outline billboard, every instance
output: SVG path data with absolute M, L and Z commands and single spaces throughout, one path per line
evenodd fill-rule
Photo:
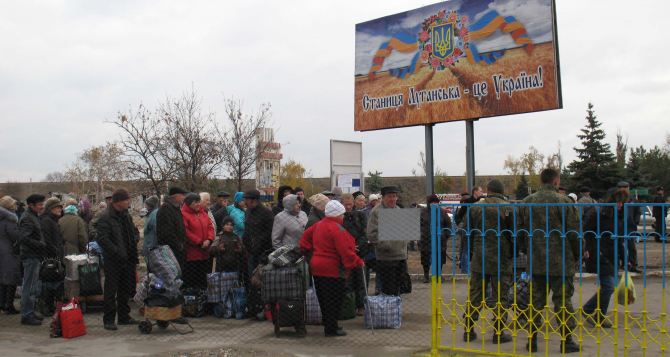
M 355 68 L 355 130 L 360 131 L 429 124 L 562 108 L 560 85 L 558 50 L 556 38 L 554 4 L 552 0 L 478 0 L 470 1 L 452 0 L 362 23 L 356 25 Z

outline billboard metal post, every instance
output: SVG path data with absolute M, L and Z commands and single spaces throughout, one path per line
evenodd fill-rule
M 466 172 L 467 180 L 466 178 L 467 188 L 468 192 L 472 192 L 475 184 L 475 165 L 474 142 L 474 120 L 467 120 L 466 123 Z
M 433 148 L 433 124 L 425 125 L 425 158 L 426 190 L 426 196 L 433 194 L 434 186 L 434 171 Z

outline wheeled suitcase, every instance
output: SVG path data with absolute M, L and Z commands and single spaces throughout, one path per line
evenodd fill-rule
M 274 325 L 275 337 L 280 338 L 280 329 L 283 327 L 294 327 L 297 333 L 303 336 L 306 334 L 305 325 L 305 304 L 304 300 L 278 300 L 273 306 L 272 317 L 272 321 Z

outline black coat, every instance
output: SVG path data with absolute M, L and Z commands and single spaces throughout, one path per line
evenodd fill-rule
M 127 211 L 119 212 L 110 206 L 106 209 L 97 222 L 97 240 L 103 251 L 103 256 L 106 264 L 119 264 L 124 263 L 137 264 L 138 260 L 137 245 L 136 246 L 137 239 L 134 225 L 130 216 Z
M 45 252 L 46 257 L 62 259 L 64 258 L 64 242 L 58 222 L 60 217 L 55 216 L 49 212 L 45 212 L 40 218 L 43 235 L 45 243 L 46 243 Z
M 35 258 L 40 259 L 44 258 L 46 253 L 45 249 L 46 245 L 44 238 L 40 221 L 36 213 L 29 208 L 24 213 L 19 221 L 19 227 L 21 235 L 20 254 L 21 259 Z
M 185 261 L 185 249 L 186 237 L 184 223 L 180 207 L 173 202 L 168 197 L 157 212 L 156 223 L 156 239 L 158 245 L 168 245 L 179 262 L 183 269 Z
M 431 216 L 430 207 L 421 208 L 420 217 L 420 222 L 421 234 L 419 243 L 419 247 L 422 255 L 430 256 L 432 250 L 431 227 Z M 446 252 L 447 248 L 447 239 L 449 238 L 452 227 L 452 223 L 450 218 L 444 210 L 440 209 L 441 220 L 440 225 L 442 230 L 441 235 L 441 248 L 442 252 Z
M 601 275 L 613 275 L 615 262 L 614 258 L 614 243 L 613 234 L 615 229 L 614 218 L 614 214 L 618 214 L 617 221 L 617 234 L 619 235 L 618 242 L 620 246 L 617 259 L 620 260 L 624 252 L 622 248 L 623 238 L 620 237 L 624 234 L 624 220 L 623 207 L 615 212 L 614 207 L 604 207 L 600 209 L 600 230 L 601 234 L 598 240 L 595 232 L 598 232 L 597 210 L 590 211 L 585 220 L 584 230 L 586 249 L 589 253 L 589 257 L 586 261 L 586 271 L 590 273 L 597 273 L 598 263 L 599 263 Z M 628 227 L 634 226 L 635 224 L 631 215 L 628 215 Z
M 259 203 L 255 208 L 246 210 L 244 236 L 243 240 L 248 251 L 255 256 L 259 256 L 272 249 L 272 242 L 271 237 L 274 217 L 271 210 Z
M 364 212 L 358 211 L 352 211 L 344 213 L 343 227 L 354 237 L 356 246 L 357 253 L 360 257 L 364 257 L 370 252 L 370 246 L 368 242 L 366 233 L 367 227 L 367 218 Z
M 216 225 L 217 231 L 220 232 L 223 230 L 223 220 L 229 215 L 227 207 L 216 204 L 212 207 L 211 211 L 215 221 Z

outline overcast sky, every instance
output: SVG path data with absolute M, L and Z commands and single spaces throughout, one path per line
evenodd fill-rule
M 113 119 L 117 112 L 142 103 L 153 108 L 167 95 L 178 96 L 193 85 L 203 98 L 206 109 L 222 113 L 224 95 L 244 99 L 247 110 L 254 110 L 261 102 L 271 102 L 278 141 L 283 144 L 284 157 L 302 162 L 316 178 L 328 175 L 330 139 L 363 141 L 364 170 L 381 170 L 385 176 L 410 175 L 424 146 L 424 128 L 418 127 L 359 133 L 353 131 L 353 117 L 355 24 L 433 3 L 407 0 L 361 1 L 83 1 L 0 1 L 0 181 L 39 181 L 49 172 L 64 168 L 84 149 L 117 138 L 118 134 L 105 120 Z M 587 101 L 593 101 L 599 119 L 603 121 L 608 141 L 614 144 L 617 128 L 629 136 L 629 145 L 661 145 L 665 141 L 670 115 L 670 45 L 664 29 L 670 4 L 666 1 L 588 1 L 558 1 L 557 12 L 564 108 L 553 111 L 484 119 L 475 123 L 476 166 L 479 174 L 504 173 L 502 163 L 508 154 L 518 156 L 532 144 L 545 154 L 556 151 L 560 140 L 566 161 L 573 160 L 577 133 L 583 125 Z M 435 126 L 435 162 L 450 175 L 459 175 L 465 172 L 465 124 L 461 122 Z

